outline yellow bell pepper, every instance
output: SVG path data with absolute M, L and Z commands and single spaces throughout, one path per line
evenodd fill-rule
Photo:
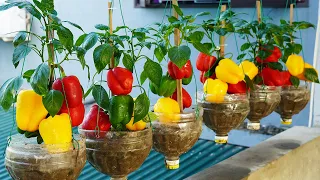
M 239 64 L 240 70 L 241 68 L 245 75 L 246 75 L 252 80 L 258 73 L 258 69 L 256 65 L 252 62 L 245 60 L 247 61 L 243 61 L 240 65 Z
M 224 82 L 219 79 L 216 79 L 214 80 L 210 78 L 208 78 L 205 82 L 203 89 L 204 93 L 207 94 L 206 97 L 206 101 L 216 103 L 223 102 L 224 100 L 224 98 L 227 93 L 228 88 L 228 84 Z
M 67 113 L 62 113 L 64 114 L 57 115 L 53 117 L 49 117 L 40 122 L 39 129 L 40 134 L 43 139 L 44 143 L 47 145 L 51 145 L 53 146 L 48 146 L 48 150 L 51 152 L 61 152 L 68 151 L 71 145 L 72 137 L 72 135 L 71 124 L 69 116 Z
M 215 74 L 216 72 L 216 77 L 222 81 L 232 84 L 236 84 L 241 81 L 243 81 L 245 76 L 244 75 L 243 70 L 234 62 L 230 59 L 223 59 L 218 63 L 220 64 L 216 67 Z
M 169 122 L 176 121 L 180 120 L 180 108 L 178 102 L 168 97 L 163 97 L 165 98 L 160 98 L 154 106 L 154 112 L 157 113 L 161 113 L 158 117 L 160 122 Z
M 134 120 L 134 118 L 133 116 L 128 124 L 126 124 L 126 128 L 132 131 L 136 131 L 143 130 L 146 128 L 146 122 L 145 122 L 142 120 L 139 121 L 133 124 Z
M 23 90 L 21 91 L 20 91 L 17 97 L 16 110 L 16 121 L 18 128 L 24 131 L 33 132 L 37 131 L 39 129 L 39 125 L 42 120 L 47 116 L 48 112 L 44 106 L 42 102 L 42 97 L 34 92 L 33 90 Z
M 300 74 L 295 77 L 299 78 L 301 80 L 309 81 L 305 78 L 304 74 L 304 70 L 303 73 Z M 314 69 L 317 73 L 318 75 L 318 71 L 311 65 L 307 63 L 306 62 L 304 68 L 307 69 L 305 68 L 310 68 Z
M 289 56 L 286 63 L 286 67 L 287 67 L 290 74 L 294 76 L 298 76 L 300 74 L 304 72 L 304 68 L 305 66 L 304 61 L 302 57 L 302 56 L 297 55 L 293 54 Z

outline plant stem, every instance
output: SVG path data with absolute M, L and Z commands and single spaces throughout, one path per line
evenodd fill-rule
M 52 41 L 52 40 L 54 36 L 54 31 L 48 28 L 51 24 L 51 20 L 48 15 L 48 24 L 45 20 L 45 17 L 44 19 L 46 26 L 46 39 L 48 54 L 48 65 L 50 69 L 49 82 L 49 89 L 51 89 L 52 84 L 54 80 L 54 47 Z

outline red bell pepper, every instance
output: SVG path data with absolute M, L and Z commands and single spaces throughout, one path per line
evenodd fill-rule
M 284 71 L 280 72 L 279 70 L 275 70 L 268 67 L 267 67 L 263 69 L 262 68 L 261 75 L 264 84 L 270 86 L 277 86 L 290 85 L 292 84 L 290 80 L 291 75 L 288 71 Z
M 67 76 L 61 79 L 60 78 L 56 79 L 52 85 L 52 89 L 60 91 L 65 96 L 62 107 L 63 109 L 67 109 L 67 106 L 65 100 L 66 99 L 68 104 L 68 108 L 74 108 L 78 106 L 82 103 L 83 93 L 81 85 L 78 78 L 77 77 L 72 75 L 73 76 Z
M 200 80 L 202 84 L 203 82 L 203 85 L 208 78 L 206 77 L 205 76 L 206 71 L 201 71 L 200 74 Z M 210 78 L 215 79 L 216 79 L 216 75 L 214 74 L 213 73 L 210 77 Z
M 216 61 L 216 57 L 214 56 L 210 56 L 201 52 L 200 52 L 197 58 L 196 64 L 196 68 L 201 71 L 205 71 L 205 72 L 209 70 L 214 64 Z
M 69 110 L 66 108 L 61 108 L 59 112 L 59 114 L 65 113 L 69 114 L 70 111 L 70 116 L 72 123 L 72 127 L 79 126 L 83 121 L 85 113 L 85 108 L 83 103 L 81 103 L 81 104 L 74 108 L 69 108 Z
M 171 77 L 171 78 L 175 79 L 179 79 L 188 78 L 192 75 L 192 67 L 191 62 L 189 59 L 187 62 L 181 69 L 177 66 L 171 61 L 169 61 L 168 66 L 168 72 Z
M 187 108 L 191 107 L 192 103 L 192 99 L 188 92 L 183 88 L 182 88 L 183 104 L 183 108 Z M 177 101 L 177 90 L 176 90 L 171 97 L 173 99 Z
M 262 58 L 258 57 L 256 59 L 258 63 L 265 63 L 274 62 L 278 62 L 279 60 L 282 56 L 281 50 L 277 47 L 275 45 L 273 51 L 272 49 L 272 54 L 265 59 L 260 59 Z M 264 49 L 263 47 L 262 49 Z
M 129 94 L 132 90 L 133 78 L 132 72 L 125 68 L 119 67 L 117 67 L 113 69 L 108 71 L 107 76 L 107 83 L 113 95 L 125 95 Z
M 243 81 L 241 81 L 236 84 L 228 84 L 228 91 L 226 91 L 230 94 L 245 93 L 246 93 L 247 89 L 246 83 Z
M 110 130 L 111 124 L 109 119 L 109 115 L 104 112 L 102 108 L 101 108 L 96 104 L 94 104 L 91 108 L 89 112 L 86 116 L 81 126 L 82 126 L 82 129 L 91 130 L 95 130 L 97 126 L 98 110 L 99 112 L 98 126 L 100 130 L 101 131 L 106 131 Z

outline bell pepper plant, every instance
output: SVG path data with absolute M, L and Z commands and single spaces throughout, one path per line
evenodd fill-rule
M 135 67 L 135 63 L 144 59 L 150 59 L 145 55 L 141 53 L 142 49 L 150 48 L 151 44 L 147 35 L 149 31 L 145 28 L 131 29 L 126 26 L 119 26 L 110 33 L 108 25 L 99 24 L 95 26 L 98 32 L 92 32 L 88 34 L 83 34 L 84 40 L 79 40 L 82 45 L 86 43 L 86 39 L 92 43 L 91 49 L 94 47 L 93 55 L 94 63 L 96 70 L 95 76 L 100 74 L 100 78 L 97 82 L 92 81 L 90 88 L 86 92 L 84 98 L 91 94 L 97 104 L 92 107 L 91 115 L 86 116 L 85 121 L 81 126 L 82 129 L 106 131 L 112 130 L 117 131 L 136 131 L 146 129 L 145 125 L 143 129 L 140 121 L 148 121 L 148 114 L 150 102 L 145 90 L 141 85 L 140 80 L 136 78 L 137 85 L 133 85 L 134 81 L 134 76 L 137 77 Z M 141 94 L 134 100 L 130 93 L 134 87 L 139 87 L 141 90 Z M 103 71 L 107 71 L 107 75 L 105 80 L 102 76 Z M 102 86 L 105 81 L 110 93 Z M 102 117 L 101 121 L 96 122 L 96 117 Z M 165 94 L 167 90 L 162 88 L 161 92 Z M 122 34 L 120 30 L 125 30 L 126 34 Z M 119 66 L 121 61 L 124 67 Z M 134 128 L 137 124 L 138 128 Z
M 82 123 L 84 115 L 83 92 L 80 82 L 75 75 L 70 75 L 66 76 L 63 66 L 66 61 L 76 61 L 80 63 L 82 69 L 89 68 L 84 58 L 84 54 L 91 45 L 88 41 L 82 45 L 75 41 L 73 33 L 69 28 L 71 26 L 84 31 L 80 26 L 69 21 L 63 21 L 58 17 L 58 13 L 54 9 L 54 4 L 50 1 L 9 1 L 0 7 L 0 11 L 6 10 L 13 7 L 23 8 L 32 15 L 32 18 L 40 22 L 43 33 L 37 34 L 33 32 L 25 31 L 19 31 L 12 42 L 15 48 L 12 58 L 12 63 L 16 69 L 21 69 L 21 75 L 9 79 L 1 86 L 0 95 L 0 103 L 3 109 L 7 111 L 16 103 L 16 119 L 18 132 L 25 135 L 26 138 L 37 137 L 38 143 L 52 144 L 67 143 L 72 141 L 72 126 L 77 126 Z M 32 62 L 39 62 L 38 66 L 34 69 L 26 70 L 24 64 L 28 64 L 28 56 L 32 51 L 40 57 Z M 22 84 L 27 82 L 33 89 L 24 90 L 20 90 Z M 29 42 L 27 37 L 31 37 L 33 40 Z M 47 149 L 51 152 L 52 149 Z

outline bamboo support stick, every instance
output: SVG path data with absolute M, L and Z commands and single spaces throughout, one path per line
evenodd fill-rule
M 260 0 L 257 0 L 256 3 L 257 14 L 258 22 L 261 23 L 261 4 Z
M 290 24 L 291 26 L 293 22 L 294 10 L 294 4 L 292 4 L 294 3 L 290 4 Z
M 180 107 L 180 112 L 183 112 L 183 105 L 182 88 L 182 80 L 180 79 L 178 80 L 176 80 L 177 86 L 176 85 L 177 89 L 177 97 L 178 103 Z M 179 29 L 176 28 L 174 31 L 174 42 L 176 46 L 179 46 L 180 44 L 180 33 Z M 178 16 L 177 12 L 173 9 L 173 16 L 177 18 L 178 18 Z M 172 0 L 172 2 L 173 4 L 178 6 L 178 4 L 177 0 Z
M 110 36 L 113 32 L 113 20 L 112 22 L 113 18 L 112 4 L 113 3 L 109 1 L 108 4 L 109 20 L 109 30 Z M 110 61 L 110 67 L 111 69 L 114 68 L 115 63 L 114 60 L 114 54 L 113 54 Z M 112 44 L 113 43 L 109 44 L 112 45 Z
M 224 57 L 225 53 L 225 36 L 220 36 L 219 40 L 220 46 L 220 57 Z M 226 10 L 226 5 L 222 5 L 221 8 L 221 12 L 227 11 Z M 225 22 L 223 19 L 222 24 L 223 29 L 225 26 Z

